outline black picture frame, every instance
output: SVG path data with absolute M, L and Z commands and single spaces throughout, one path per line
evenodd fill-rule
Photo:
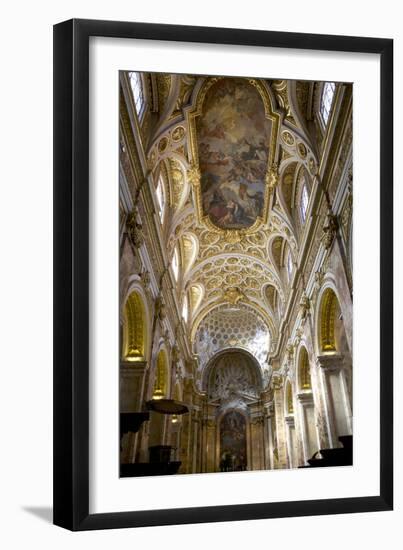
M 224 521 L 391 510 L 393 506 L 393 39 L 369 38 L 232 29 L 73 19 L 54 26 L 54 523 L 70 530 L 84 530 Z M 379 54 L 381 59 L 380 92 L 380 218 L 381 222 L 380 281 L 380 488 L 378 495 L 351 498 L 233 505 L 93 514 L 89 512 L 89 198 L 89 39 L 93 36 L 286 48 Z

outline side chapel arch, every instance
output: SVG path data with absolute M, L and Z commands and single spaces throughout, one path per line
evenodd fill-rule
M 168 397 L 169 389 L 169 373 L 167 353 L 165 348 L 161 348 L 158 353 L 156 360 L 155 375 L 154 379 L 153 392 L 152 399 L 162 399 Z
M 147 324 L 144 300 L 138 291 L 134 290 L 128 296 L 124 309 L 124 316 L 122 346 L 122 358 L 127 361 L 144 361 L 146 358 L 146 344 Z
M 308 353 L 305 347 L 306 346 L 302 346 L 298 358 L 298 373 L 297 377 L 298 385 L 299 390 L 312 390 L 312 384 L 310 368 L 309 359 Z

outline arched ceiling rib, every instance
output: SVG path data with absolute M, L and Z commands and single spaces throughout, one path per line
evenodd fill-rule
M 290 88 L 290 83 L 283 80 L 232 79 L 217 77 L 209 78 L 191 75 L 171 75 L 158 77 L 159 115 L 153 138 L 150 142 L 148 156 L 150 171 L 163 160 L 168 172 L 170 220 L 167 229 L 168 254 L 171 258 L 176 245 L 181 251 L 182 266 L 181 288 L 177 289 L 180 300 L 186 294 L 190 308 L 189 336 L 199 359 L 199 366 L 206 365 L 210 357 L 225 346 L 224 340 L 248 349 L 261 364 L 265 364 L 272 340 L 277 339 L 280 315 L 287 292 L 278 270 L 281 260 L 281 251 L 286 244 L 296 253 L 297 242 L 293 221 L 290 215 L 296 170 L 301 166 L 312 176 L 317 164 L 306 129 L 306 117 L 309 110 L 309 86 L 302 84 Z M 260 128 L 259 140 L 248 129 L 248 120 L 252 129 Z M 228 329 L 226 333 L 219 331 L 219 324 Z M 251 214 L 254 207 L 256 215 L 252 221 Z M 281 242 L 279 251 L 273 246 Z

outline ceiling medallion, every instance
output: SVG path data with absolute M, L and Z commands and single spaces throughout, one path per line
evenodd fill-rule
M 185 129 L 181 126 L 177 126 L 172 132 L 172 137 L 173 141 L 177 142 L 183 139 L 183 138 L 185 134 Z
M 298 151 L 299 154 L 302 159 L 305 159 L 307 155 L 307 150 L 305 146 L 302 142 L 299 142 L 297 147 Z
M 282 138 L 285 144 L 286 144 L 289 146 L 290 146 L 294 145 L 295 141 L 295 140 L 292 134 L 288 131 L 284 131 L 282 134 Z

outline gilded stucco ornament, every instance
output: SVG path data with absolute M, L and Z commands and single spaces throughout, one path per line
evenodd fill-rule
M 224 234 L 224 240 L 229 243 L 232 244 L 239 243 L 242 241 L 243 235 L 239 230 L 226 230 Z
M 301 142 L 299 142 L 297 146 L 298 153 L 301 158 L 304 159 L 306 158 L 307 154 L 307 150 L 305 145 Z
M 296 122 L 293 114 L 288 96 L 288 80 L 273 80 L 271 86 L 276 94 L 276 98 L 278 102 L 280 107 L 284 110 L 285 115 L 285 119 L 296 126 Z
M 200 170 L 197 166 L 193 164 L 188 170 L 187 173 L 187 178 L 190 184 L 196 187 L 200 186 L 200 181 L 201 175 Z
M 272 194 L 276 188 L 278 184 L 279 180 L 279 172 L 277 163 L 273 163 L 270 169 L 266 175 L 266 183 L 269 194 Z
M 245 297 L 243 293 L 239 288 L 235 287 L 232 287 L 225 290 L 223 296 L 224 300 L 230 303 L 230 304 L 235 305 L 241 300 Z
M 172 132 L 171 137 L 172 135 L 172 140 L 175 142 L 181 141 L 185 135 L 185 129 L 181 126 L 177 126 Z
M 285 144 L 289 146 L 293 146 L 295 142 L 295 140 L 291 132 L 287 131 L 283 131 L 282 135 L 282 139 Z

